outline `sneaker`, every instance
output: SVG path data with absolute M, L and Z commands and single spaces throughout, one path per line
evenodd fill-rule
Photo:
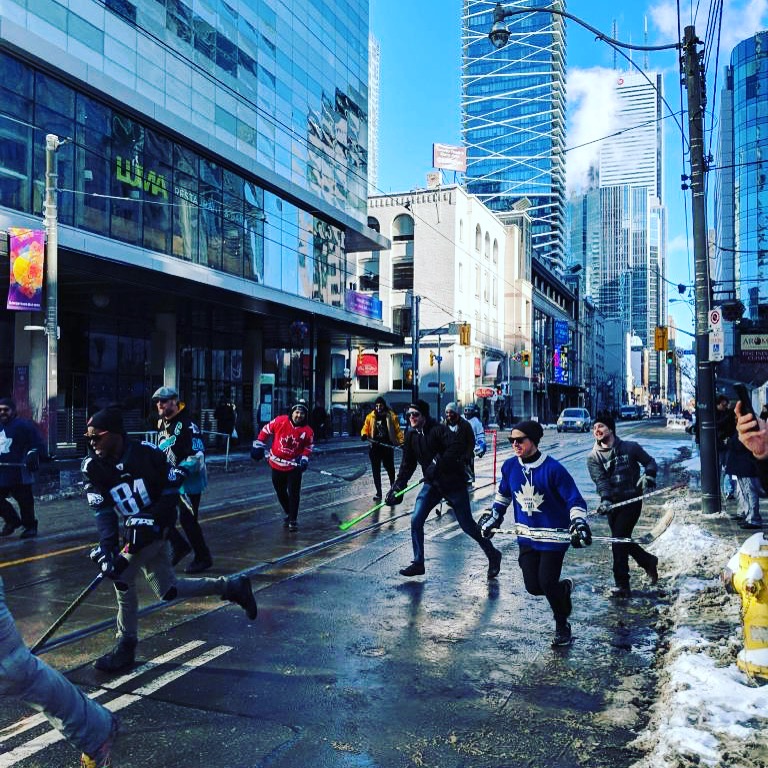
M 244 609 L 249 620 L 254 621 L 257 616 L 257 605 L 253 594 L 251 580 L 245 575 L 230 577 L 227 581 L 222 599 L 238 604 Z
M 175 566 L 191 552 L 192 548 L 186 540 L 180 538 L 174 541 L 171 546 L 172 552 L 172 565 Z
M 657 570 L 658 562 L 658 558 L 653 555 L 653 562 L 649 565 L 643 568 L 643 569 L 648 576 L 650 580 L 651 585 L 653 586 L 657 584 L 659 579 L 658 568 Z
M 409 577 L 425 574 L 425 567 L 423 563 L 417 562 L 412 562 L 410 565 L 402 569 L 400 569 L 399 573 L 404 576 Z
M 373 496 L 373 501 L 375 502 L 379 502 L 382 500 L 382 496 L 381 493 L 378 493 Z
M 99 671 L 110 673 L 117 673 L 128 669 L 134 666 L 135 662 L 135 649 L 138 642 L 122 639 L 117 644 L 113 650 L 97 659 L 93 665 Z
M 38 527 L 36 522 L 33 526 L 29 527 L 25 527 L 20 535 L 19 539 L 27 539 L 35 537 L 38 535 Z
M 185 573 L 192 574 L 200 573 L 212 567 L 212 560 L 209 556 L 208 558 L 194 558 L 192 562 L 185 568 Z
M 611 589 L 609 596 L 612 599 L 626 599 L 631 598 L 631 591 L 629 587 L 620 587 L 618 586 Z
M 571 615 L 572 609 L 572 603 L 571 596 L 573 589 L 573 579 L 567 578 L 561 581 L 562 586 L 563 584 L 564 598 L 566 602 L 565 616 L 566 618 Z
M 298 524 L 296 520 L 290 520 L 288 523 L 288 530 L 294 532 L 298 530 Z
M 9 536 L 13 534 L 21 525 L 20 521 L 19 523 L 13 522 L 13 523 L 6 521 L 3 527 L 0 531 L 0 536 L 3 537 Z
M 117 717 L 112 714 L 112 723 L 110 733 L 104 743 L 98 748 L 94 754 L 88 755 L 84 753 L 81 755 L 80 764 L 81 768 L 112 768 L 111 749 L 119 731 L 119 722 Z
M 570 645 L 572 642 L 572 632 L 570 623 L 565 622 L 562 624 L 557 625 L 551 646 L 552 648 L 566 646 Z
M 487 573 L 487 579 L 493 579 L 499 576 L 502 557 L 501 551 L 494 549 L 488 556 L 489 563 Z

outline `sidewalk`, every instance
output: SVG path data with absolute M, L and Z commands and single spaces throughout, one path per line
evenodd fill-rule
M 720 576 L 728 561 L 752 532 L 742 531 L 729 515 L 735 510 L 734 502 L 727 502 L 726 511 L 712 515 L 702 515 L 699 492 L 700 458 L 696 456 L 683 465 L 691 479 L 691 488 L 668 503 L 675 508 L 675 519 L 671 527 L 650 548 L 659 558 L 660 585 L 668 589 L 668 604 L 660 608 L 658 626 L 659 641 L 657 653 L 658 682 L 656 695 L 646 730 L 633 743 L 647 755 L 632 768 L 652 768 L 703 765 L 719 768 L 753 768 L 768 765 L 768 690 L 736 667 L 736 657 L 743 644 L 739 595 L 727 595 Z

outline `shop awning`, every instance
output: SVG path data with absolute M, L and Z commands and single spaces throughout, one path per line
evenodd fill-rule
M 358 357 L 356 372 L 356 376 L 378 376 L 378 356 L 374 354 L 363 354 Z

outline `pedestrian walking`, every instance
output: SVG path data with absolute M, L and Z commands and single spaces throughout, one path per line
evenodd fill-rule
M 481 458 L 485 455 L 487 448 L 485 437 L 485 431 L 479 416 L 479 411 L 475 405 L 470 405 L 464 408 L 464 417 L 472 427 L 474 436 L 475 443 L 472 456 L 470 459 L 467 470 L 468 474 L 468 485 L 471 487 L 476 478 L 475 469 L 475 458 Z
M 730 407 L 730 402 L 727 396 L 721 394 L 716 400 L 715 425 L 718 455 L 722 478 L 722 487 L 725 498 L 729 500 L 734 498 L 735 484 L 731 476 L 725 469 L 727 461 L 729 439 L 736 433 L 736 417 L 734 412 Z
M 38 532 L 38 522 L 35 515 L 35 505 L 32 486 L 35 480 L 34 467 L 39 459 L 46 456 L 46 448 L 35 425 L 31 420 L 18 417 L 16 404 L 12 398 L 0 398 L 0 515 L 4 522 L 0 536 L 11 536 L 19 527 L 23 527 L 19 538 L 25 539 L 35 537 Z M 37 451 L 37 458 L 31 462 L 26 459 L 29 451 Z M 18 512 L 7 499 L 13 498 L 18 505 Z M 10 464 L 19 466 L 5 466 Z
M 326 426 L 328 419 L 328 415 L 324 406 L 320 400 L 317 400 L 311 415 L 311 425 L 314 433 L 315 439 L 324 441 L 327 439 Z
M 466 479 L 466 467 L 475 445 L 474 433 L 468 422 L 460 417 L 456 404 L 452 402 L 445 406 L 445 423 L 427 426 L 429 414 L 429 405 L 421 400 L 410 405 L 407 413 L 412 427 L 407 433 L 401 464 L 397 478 L 385 499 L 389 505 L 396 503 L 395 494 L 405 489 L 417 466 L 421 466 L 424 477 L 424 484 L 416 500 L 411 517 L 411 533 L 413 556 L 412 564 L 398 571 L 402 576 L 410 577 L 425 574 L 424 526 L 430 511 L 444 498 L 448 501 L 463 532 L 478 543 L 488 559 L 487 579 L 493 579 L 499 574 L 502 556 L 489 540 L 482 537 L 479 529 L 472 516 Z
M 237 439 L 236 424 L 236 406 L 222 394 L 213 415 L 216 422 L 216 429 L 217 433 L 216 440 L 217 450 L 222 450 L 226 447 L 223 436 L 226 435 L 230 439 L 230 444 Z
M 305 401 L 300 400 L 291 407 L 290 415 L 281 415 L 266 424 L 259 433 L 251 448 L 251 458 L 256 461 L 264 460 L 267 449 L 267 441 L 271 439 L 271 446 L 268 462 L 271 468 L 272 483 L 284 513 L 283 525 L 290 531 L 298 530 L 297 519 L 300 505 L 302 478 L 309 464 L 309 458 L 313 449 L 314 435 L 312 428 L 308 424 L 308 409 Z
M 596 442 L 587 459 L 587 467 L 601 500 L 597 512 L 606 515 L 612 537 L 630 538 L 642 511 L 642 494 L 656 487 L 657 466 L 655 460 L 636 442 L 621 439 L 617 436 L 614 418 L 606 413 L 598 414 L 593 425 L 593 434 Z M 645 550 L 639 544 L 612 542 L 614 587 L 610 597 L 622 599 L 631 597 L 629 563 L 630 555 L 649 577 L 652 585 L 658 582 L 658 558 Z M 636 502 L 611 510 L 612 504 L 637 498 Z M 639 472 L 642 466 L 644 473 Z
M 91 552 L 91 559 L 98 564 L 102 573 L 113 581 L 118 606 L 116 644 L 113 650 L 97 659 L 94 664 L 96 669 L 108 673 L 117 673 L 135 664 L 135 651 L 138 641 L 138 601 L 136 578 L 140 572 L 157 597 L 165 601 L 209 595 L 215 595 L 241 606 L 250 621 L 256 619 L 257 609 L 250 580 L 246 575 L 212 578 L 177 578 L 172 565 L 168 534 L 175 521 L 180 488 L 187 477 L 183 465 L 172 466 L 161 448 L 131 440 L 126 436 L 120 409 L 108 408 L 97 412 L 88 420 L 86 435 L 92 452 L 82 463 L 87 501 L 95 516 L 100 544 Z
M 112 765 L 110 756 L 112 744 L 118 731 L 118 719 L 104 707 L 86 695 L 59 672 L 31 653 L 23 641 L 6 603 L 3 581 L 0 577 L 0 696 L 16 699 L 44 715 L 55 729 L 59 730 L 66 739 L 83 753 L 81 757 L 81 768 L 108 768 Z
M 501 469 L 501 478 L 491 511 L 480 518 L 480 531 L 486 539 L 493 535 L 493 529 L 500 527 L 508 508 L 512 505 L 518 530 L 519 562 L 526 590 L 529 594 L 546 597 L 556 623 L 552 647 L 569 645 L 572 641 L 572 629 L 568 620 L 572 612 L 573 581 L 569 578 L 561 578 L 564 559 L 570 543 L 543 541 L 535 537 L 535 529 L 568 528 L 571 537 L 570 546 L 578 548 L 592 544 L 592 533 L 586 520 L 587 506 L 574 480 L 562 464 L 539 449 L 544 430 L 538 422 L 527 420 L 513 425 L 509 437 L 515 456 L 505 461 Z
M 205 447 L 201 431 L 179 399 L 178 391 L 173 386 L 164 386 L 156 390 L 152 398 L 158 412 L 157 433 L 157 445 L 165 454 L 171 466 L 182 468 L 185 474 L 183 485 L 180 490 L 178 510 L 180 524 L 186 535 L 186 540 L 173 525 L 169 532 L 169 539 L 172 549 L 172 561 L 175 566 L 192 550 L 194 559 L 185 569 L 185 573 L 196 574 L 213 567 L 212 557 L 199 523 L 199 509 L 203 490 L 207 487 L 207 474 L 205 462 Z
M 375 401 L 373 410 L 367 415 L 361 431 L 361 437 L 363 441 L 370 441 L 369 455 L 376 492 L 373 500 L 377 502 L 382 500 L 381 468 L 383 466 L 388 476 L 390 487 L 395 481 L 395 447 L 402 446 L 404 438 L 397 414 L 389 408 L 383 397 L 378 397 Z
M 739 521 L 739 527 L 745 529 L 763 529 L 763 523 L 759 507 L 761 486 L 758 474 L 758 468 L 754 455 L 739 439 L 739 435 L 735 434 L 728 441 L 727 459 L 725 471 L 736 478 L 736 490 L 737 512 L 731 518 Z

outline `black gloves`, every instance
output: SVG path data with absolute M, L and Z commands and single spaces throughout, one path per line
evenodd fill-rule
M 403 497 L 402 495 L 398 495 L 403 489 L 396 483 L 392 485 L 392 486 L 386 495 L 384 500 L 386 505 L 391 506 L 395 506 L 402 503 Z
M 90 551 L 89 556 L 92 561 L 98 566 L 102 574 L 108 578 L 115 579 L 124 569 L 128 562 L 122 557 L 118 551 L 97 546 Z
M 306 456 L 302 456 L 300 459 L 299 463 L 299 467 L 302 473 L 304 473 L 307 469 L 309 464 L 309 460 Z
M 432 461 L 423 471 L 424 476 L 425 480 L 429 483 L 433 483 L 437 476 L 438 463 L 438 459 L 436 456 Z
M 264 459 L 266 454 L 266 448 L 265 444 L 258 440 L 253 441 L 250 454 L 252 459 L 255 461 L 260 461 Z
M 647 493 L 654 490 L 656 487 L 656 478 L 647 474 L 645 474 L 640 477 L 636 487 L 643 493 Z
M 500 528 L 505 515 L 506 509 L 499 505 L 494 505 L 491 510 L 484 513 L 478 520 L 478 525 L 482 536 L 489 539 L 493 537 L 496 528 Z
M 361 441 L 366 442 L 368 441 L 368 437 L 365 435 L 361 435 Z
M 611 502 L 607 500 L 602 500 L 599 505 L 596 511 L 598 515 L 607 515 L 612 507 Z
M 575 548 L 579 548 L 588 546 L 592 544 L 592 534 L 589 526 L 586 520 L 581 517 L 576 517 L 571 523 L 569 531 L 571 542 L 571 546 Z

